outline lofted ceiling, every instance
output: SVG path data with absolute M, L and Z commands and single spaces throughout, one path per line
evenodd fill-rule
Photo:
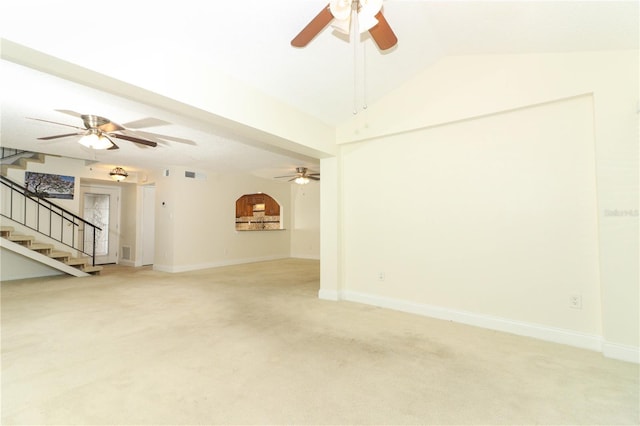
M 386 94 L 446 56 L 638 49 L 638 1 L 433 1 L 385 0 L 383 10 L 399 41 L 396 47 L 381 53 L 366 34 L 356 44 L 326 28 L 305 48 L 293 48 L 289 41 L 327 4 L 327 0 L 251 0 L 222 2 L 188 1 L 159 3 L 146 0 L 129 1 L 115 0 L 100 5 L 77 0 L 47 1 L 22 0 L 0 3 L 0 36 L 11 43 L 72 63 L 79 67 L 126 82 L 143 75 L 163 75 L 169 87 L 176 78 L 189 83 L 190 73 L 173 74 L 177 62 L 182 70 L 214 70 L 232 81 L 284 103 L 333 129 L 350 118 L 355 110 L 382 99 Z M 11 58 L 2 61 L 1 95 L 2 105 L 2 145 L 138 168 L 156 168 L 182 165 L 230 173 L 249 172 L 268 178 L 302 165 L 317 170 L 318 156 L 303 150 L 287 150 L 240 131 L 231 124 L 219 125 L 151 101 L 142 102 L 27 67 Z M 158 148 L 142 148 L 123 141 L 120 150 L 96 152 L 83 148 L 71 138 L 42 142 L 36 138 L 68 132 L 68 128 L 26 119 L 32 117 L 81 126 L 79 119 L 55 110 L 67 110 L 100 115 L 124 125 L 151 118 L 158 124 L 141 130 L 168 136 Z

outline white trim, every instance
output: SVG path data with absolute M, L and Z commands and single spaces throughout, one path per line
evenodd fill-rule
M 343 291 L 342 295 L 344 300 L 372 305 L 396 310 L 470 325 L 514 334 L 591 350 L 601 352 L 603 344 L 600 336 L 577 332 L 572 330 L 563 329 L 479 314 L 400 300 L 387 298 L 350 291 Z
M 221 261 L 190 265 L 178 265 L 180 266 L 153 264 L 153 270 L 163 272 L 176 273 L 207 269 L 242 264 L 276 260 L 289 258 L 289 256 L 284 255 L 282 256 L 276 255 L 274 256 L 266 256 L 262 257 L 238 259 Z
M 340 300 L 340 294 L 338 291 L 332 290 L 321 289 L 318 291 L 318 295 L 319 299 L 327 300 L 336 301 Z
M 293 254 L 289 257 L 294 258 L 310 260 L 320 260 L 320 256 L 318 255 L 303 255 Z
M 640 348 L 631 346 L 625 345 L 604 341 L 602 345 L 602 352 L 604 356 L 610 358 L 624 361 L 633 363 L 640 364 Z
M 108 239 L 108 249 L 107 254 L 94 256 L 96 262 L 103 264 L 118 263 L 121 246 L 120 231 L 122 211 L 122 188 L 118 184 L 109 182 L 97 183 L 81 183 L 79 193 L 79 208 L 84 218 L 84 202 L 86 194 L 103 195 L 109 195 L 109 210 Z M 115 207 L 113 201 L 113 196 L 115 196 Z

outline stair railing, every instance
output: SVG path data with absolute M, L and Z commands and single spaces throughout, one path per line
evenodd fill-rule
M 98 233 L 103 230 L 75 214 L 32 192 L 4 176 L 0 176 L 1 190 L 1 202 L 0 215 L 8 218 L 75 250 L 80 252 L 92 258 L 92 263 L 95 267 L 96 246 Z

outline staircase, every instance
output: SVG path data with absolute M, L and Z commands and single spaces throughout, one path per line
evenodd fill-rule
M 14 229 L 10 226 L 0 226 L 0 236 L 4 239 L 28 249 L 35 253 L 33 258 L 38 260 L 39 256 L 44 256 L 61 264 L 56 266 L 55 263 L 48 262 L 50 266 L 57 267 L 57 269 L 75 276 L 84 276 L 88 274 L 97 275 L 102 271 L 102 266 L 95 266 L 91 265 L 91 257 L 72 257 L 70 252 L 56 250 L 53 244 L 42 243 L 37 241 L 34 236 L 28 235 L 13 234 Z M 75 269 L 82 274 L 77 274 L 73 271 L 69 271 L 69 266 Z
M 63 251 L 56 250 L 53 244 L 37 242 L 34 236 L 14 234 L 14 228 L 9 226 L 0 226 L 0 236 L 4 239 L 21 246 L 34 252 L 34 258 L 40 257 L 38 255 L 44 256 L 61 264 L 58 269 L 76 276 L 84 276 L 88 274 L 98 275 L 103 268 L 102 266 L 92 266 L 90 257 L 72 257 L 71 253 Z M 78 274 L 69 271 L 68 267 L 71 267 L 82 273 Z M 56 265 L 49 262 L 50 266 L 56 267 Z M 63 265 L 68 266 L 65 269 Z
M 54 269 L 75 276 L 86 276 L 90 274 L 99 274 L 103 267 L 95 265 L 96 241 L 101 229 L 74 213 L 53 202 L 44 195 L 35 193 L 6 177 L 10 169 L 26 170 L 30 162 L 44 163 L 47 155 L 2 147 L 0 163 L 0 225 L 1 229 L 0 246 Z M 47 242 L 37 241 L 33 235 L 42 237 Z M 65 251 L 67 246 L 71 252 Z

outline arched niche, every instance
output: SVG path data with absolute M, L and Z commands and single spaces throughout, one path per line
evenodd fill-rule
M 245 194 L 236 200 L 236 221 L 235 225 L 237 231 L 265 231 L 282 229 L 281 213 L 281 207 L 277 201 L 266 193 L 256 193 L 254 194 Z

